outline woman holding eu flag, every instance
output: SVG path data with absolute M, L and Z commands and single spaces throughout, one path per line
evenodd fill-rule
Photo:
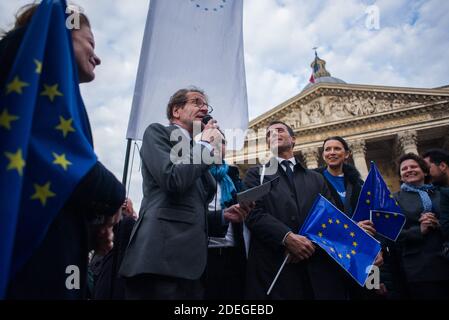
M 92 81 L 95 77 L 94 68 L 101 63 L 94 51 L 95 42 L 87 15 L 72 7 L 72 13 L 79 16 L 80 25 L 67 31 L 66 0 L 42 0 L 40 4 L 28 5 L 19 10 L 14 28 L 0 38 L 0 89 L 7 95 L 0 95 L 0 107 L 4 108 L 3 101 L 9 101 L 8 108 L 2 111 L 8 124 L 6 130 L 0 125 L 1 149 L 15 144 L 24 150 L 23 157 L 21 149 L 15 154 L 9 153 L 10 163 L 8 167 L 1 162 L 1 194 L 6 193 L 4 181 L 13 181 L 18 187 L 9 185 L 16 207 L 7 211 L 18 218 L 10 223 L 16 237 L 2 238 L 1 250 L 0 299 L 4 294 L 4 278 L 7 284 L 6 299 L 27 299 L 82 299 L 86 297 L 88 251 L 92 249 L 110 250 L 112 244 L 111 233 L 97 233 L 90 239 L 88 229 L 94 220 L 99 227 L 110 229 L 120 219 L 121 207 L 125 200 L 125 189 L 115 176 L 98 161 L 93 150 L 92 138 L 86 111 L 79 92 L 79 83 Z M 5 238 L 11 245 L 5 246 Z M 0 224 L 0 231 L 6 227 Z M 100 246 L 94 248 L 94 243 Z
M 429 168 L 424 160 L 416 154 L 409 153 L 402 156 L 398 162 L 398 171 L 401 181 L 401 190 L 395 194 L 395 198 L 399 204 L 406 218 L 406 223 L 399 237 L 399 243 L 401 251 L 400 259 L 403 271 L 405 273 L 407 289 L 410 299 L 449 299 L 449 262 L 441 256 L 444 239 L 440 226 L 440 192 L 432 185 L 428 183 L 430 179 Z
M 326 166 L 315 170 L 323 175 L 330 191 L 336 207 L 350 217 L 351 217 L 357 205 L 358 200 L 363 184 L 360 174 L 355 167 L 347 163 L 350 156 L 350 149 L 346 140 L 339 136 L 333 136 L 324 140 L 323 145 L 323 152 L 322 156 Z M 349 294 L 351 299 L 358 299 L 375 298 L 378 296 L 362 289 L 353 283 L 352 279 L 347 279 Z M 368 220 L 358 222 L 358 226 L 374 237 L 376 231 L 372 222 Z M 382 253 L 375 262 L 376 266 L 383 264 Z
M 351 217 L 357 205 L 358 200 L 363 184 L 360 174 L 355 167 L 347 163 L 350 156 L 350 149 L 348 143 L 340 136 L 326 138 L 323 143 L 323 159 L 327 166 L 315 170 L 323 175 L 331 192 L 335 204 L 340 211 Z M 368 220 L 359 222 L 358 225 L 367 232 L 374 236 L 376 232 L 373 223 Z

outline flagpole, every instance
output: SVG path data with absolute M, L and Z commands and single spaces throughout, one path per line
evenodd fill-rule
M 275 284 L 276 283 L 279 276 L 285 266 L 285 265 L 287 261 L 290 256 L 290 253 L 288 253 L 285 258 L 281 266 L 272 283 L 270 287 L 267 292 L 267 296 L 270 295 L 271 292 Z
M 128 138 L 127 140 L 127 144 L 125 160 L 123 175 L 122 182 L 125 187 L 126 187 L 127 177 L 129 165 L 129 159 L 131 147 L 132 141 L 133 140 Z

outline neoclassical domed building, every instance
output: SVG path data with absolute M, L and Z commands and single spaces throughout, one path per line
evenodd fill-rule
M 370 161 L 375 161 L 390 188 L 398 191 L 399 183 L 395 161 L 401 154 L 411 152 L 420 154 L 427 149 L 435 147 L 449 149 L 449 86 L 432 89 L 351 84 L 332 76 L 326 69 L 326 62 L 315 53 L 315 58 L 311 65 L 314 74 L 310 81 L 300 93 L 254 119 L 250 123 L 249 128 L 259 133 L 249 135 L 246 140 L 244 152 L 228 155 L 228 159 L 238 164 L 243 171 L 261 159 L 261 155 L 266 153 L 266 147 L 256 143 L 264 140 L 264 130 L 271 121 L 278 120 L 284 121 L 293 127 L 297 141 L 294 151 L 308 168 L 315 168 L 323 164 L 321 157 L 323 140 L 327 137 L 337 135 L 344 137 L 351 144 L 352 154 L 351 160 L 361 173 L 363 177 L 367 176 Z

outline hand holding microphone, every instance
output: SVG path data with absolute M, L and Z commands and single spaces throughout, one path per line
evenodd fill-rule
M 207 116 L 203 117 L 202 122 L 204 125 L 203 132 L 202 130 L 201 140 L 207 142 L 213 146 L 214 147 L 218 144 L 222 143 L 224 139 L 224 137 L 220 131 L 216 120 L 211 117 L 210 115 L 205 115 Z
M 219 129 L 218 122 L 210 115 L 208 114 L 202 118 L 202 121 L 201 121 L 204 126 L 203 127 L 203 131 L 209 129 Z

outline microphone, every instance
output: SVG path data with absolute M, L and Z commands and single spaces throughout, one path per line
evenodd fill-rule
M 210 115 L 208 114 L 206 115 L 202 118 L 202 122 L 204 125 L 208 125 L 206 124 L 212 119 L 214 118 Z
M 208 125 L 206 124 L 212 119 L 214 118 L 209 114 L 208 114 L 204 116 L 201 121 L 204 125 Z M 224 134 L 217 125 L 216 128 L 224 137 Z
M 210 114 L 206 114 L 202 119 L 201 121 L 203 125 L 202 129 L 203 131 L 205 127 L 212 118 L 213 120 L 213 118 Z

